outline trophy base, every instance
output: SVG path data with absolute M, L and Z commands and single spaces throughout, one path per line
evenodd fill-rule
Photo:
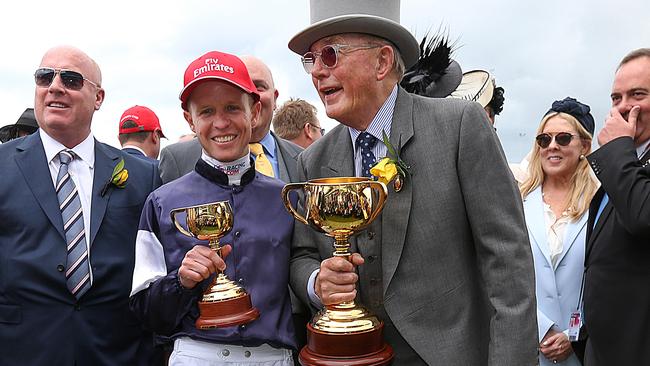
M 314 328 L 310 322 L 307 327 L 308 344 L 300 351 L 299 358 L 302 365 L 309 366 L 376 366 L 389 365 L 393 358 L 393 351 L 391 346 L 383 341 L 383 321 L 377 327 L 367 331 L 352 333 L 330 333 L 321 331 Z
M 252 306 L 249 294 L 244 293 L 244 295 L 236 298 L 212 302 L 204 301 L 198 301 L 200 315 L 195 324 L 198 329 L 211 329 L 239 325 L 248 323 L 258 318 L 260 314 L 258 310 Z

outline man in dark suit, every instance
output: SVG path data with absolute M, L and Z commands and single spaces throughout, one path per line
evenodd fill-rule
M 51 49 L 44 56 L 36 73 L 35 114 L 40 128 L 35 134 L 0 145 L 0 170 L 4 173 L 0 185 L 0 346 L 0 365 L 148 365 L 151 361 L 152 337 L 129 311 L 128 302 L 134 264 L 134 249 L 138 223 L 143 203 L 149 193 L 161 183 L 156 167 L 95 140 L 90 132 L 93 113 L 99 109 L 104 99 L 100 69 L 92 59 L 76 48 L 66 46 Z M 114 176 L 114 168 L 124 161 L 123 170 Z
M 265 153 L 273 168 L 275 177 L 285 182 L 295 182 L 297 177 L 296 164 L 298 154 L 302 151 L 301 147 L 279 137 L 269 130 L 279 93 L 275 87 L 271 72 L 267 66 L 260 60 L 251 56 L 245 56 L 241 58 L 249 71 L 251 77 L 256 86 L 261 97 L 262 109 L 258 124 L 252 128 L 251 143 L 261 143 Z M 176 143 L 165 147 L 161 152 L 160 159 L 161 180 L 166 183 L 186 174 L 194 169 L 196 163 L 201 156 L 201 147 L 197 139 Z
M 291 286 L 301 299 L 314 305 L 331 305 L 357 298 L 384 322 L 384 337 L 394 350 L 393 365 L 535 365 L 537 361 L 537 336 L 533 265 L 520 196 L 496 136 L 479 104 L 463 100 L 427 98 L 409 94 L 397 85 L 404 70 L 418 60 L 418 41 L 399 23 L 399 1 L 311 1 L 312 25 L 299 33 L 289 42 L 289 48 L 300 55 L 329 116 L 341 123 L 299 155 L 298 169 L 302 180 L 327 177 L 366 176 L 373 161 L 388 155 L 382 136 L 384 131 L 409 172 L 390 183 L 388 197 L 380 217 L 351 242 L 356 251 L 349 261 L 342 257 L 332 257 L 332 239 L 298 223 L 294 229 L 291 275 Z M 374 15 L 365 15 L 371 9 Z
M 600 148 L 587 157 L 592 168 L 602 185 L 591 202 L 587 235 L 584 301 L 585 323 L 588 335 L 585 357 L 585 364 L 589 366 L 604 365 L 650 365 L 650 292 L 647 287 L 650 282 L 650 170 L 649 162 L 650 130 L 650 47 L 631 52 L 621 61 L 616 72 L 611 93 L 612 107 L 598 138 Z
M 122 150 L 134 156 L 156 163 L 160 151 L 161 143 L 161 138 L 165 137 L 162 131 L 158 117 L 152 110 L 144 106 L 136 105 L 124 111 L 120 119 L 118 139 L 122 147 Z

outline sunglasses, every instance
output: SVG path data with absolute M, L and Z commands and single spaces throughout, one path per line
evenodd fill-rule
M 324 46 L 319 52 L 308 52 L 301 56 L 302 63 L 305 70 L 310 75 L 316 63 L 317 58 L 320 59 L 322 65 L 327 68 L 333 68 L 337 66 L 340 51 L 342 54 L 354 52 L 354 51 L 370 49 L 381 47 L 380 45 L 356 45 L 334 44 Z
M 579 137 L 578 135 L 574 135 L 570 133 L 566 132 L 561 132 L 553 136 L 547 133 L 543 133 L 536 136 L 536 141 L 538 145 L 542 148 L 547 148 L 555 138 L 556 143 L 561 146 L 568 146 L 574 137 Z
M 66 89 L 78 91 L 82 89 L 85 81 L 98 88 L 98 85 L 84 77 L 83 75 L 75 71 L 62 69 L 46 68 L 38 68 L 34 74 L 36 85 L 40 87 L 49 87 L 58 73 L 63 84 Z

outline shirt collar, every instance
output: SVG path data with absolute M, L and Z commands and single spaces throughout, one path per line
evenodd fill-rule
M 276 147 L 274 138 L 272 136 L 269 131 L 262 140 L 258 141 L 263 147 L 265 151 L 265 154 L 270 155 L 273 159 L 276 155 Z
M 390 136 L 391 125 L 398 91 L 397 85 L 395 85 L 393 89 L 365 131 L 373 136 L 383 143 L 383 132 L 386 132 L 386 136 Z M 353 145 L 358 136 L 362 132 L 351 127 L 348 127 L 353 143 Z
M 122 146 L 122 150 L 127 149 L 133 149 L 138 151 L 144 155 L 146 156 L 146 154 L 140 147 L 133 145 L 127 145 L 129 144 Z
M 78 157 L 92 168 L 93 168 L 95 155 L 94 144 L 94 138 L 92 134 L 90 134 L 79 144 L 70 149 L 65 146 L 47 134 L 42 128 L 38 130 L 42 141 L 48 164 L 57 156 L 60 151 L 65 150 L 72 150 L 75 154 Z
M 649 140 L 643 143 L 639 146 L 636 148 L 636 152 L 639 159 L 643 157 L 644 153 L 646 152 L 649 147 L 650 143 L 650 138 Z

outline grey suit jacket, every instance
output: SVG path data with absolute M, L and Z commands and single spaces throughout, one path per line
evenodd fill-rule
M 368 230 L 382 233 L 369 239 L 370 235 L 357 235 L 356 246 L 381 245 L 383 306 L 390 319 L 410 346 L 430 365 L 535 365 L 537 361 L 537 332 L 533 264 L 520 196 L 497 138 L 478 103 L 457 100 L 424 98 L 408 94 L 400 88 L 393 117 L 390 140 L 395 147 L 401 146 L 401 157 L 411 168 L 412 175 L 407 178 L 401 192 L 395 192 L 392 184 L 382 215 Z M 354 175 L 352 143 L 347 127 L 340 125 L 303 152 L 297 161 L 301 180 L 326 177 Z M 321 260 L 331 256 L 333 240 L 297 222 L 295 226 L 291 272 L 291 285 L 304 302 L 308 303 L 307 284 L 310 274 L 319 267 Z
M 201 155 L 201 146 L 197 138 L 189 141 L 172 144 L 162 149 L 160 156 L 160 170 L 163 183 L 171 181 L 192 171 Z M 281 138 L 270 132 L 276 143 L 278 154 L 279 179 L 285 182 L 296 182 L 298 177 L 296 165 L 298 154 L 302 151 L 302 147 Z

